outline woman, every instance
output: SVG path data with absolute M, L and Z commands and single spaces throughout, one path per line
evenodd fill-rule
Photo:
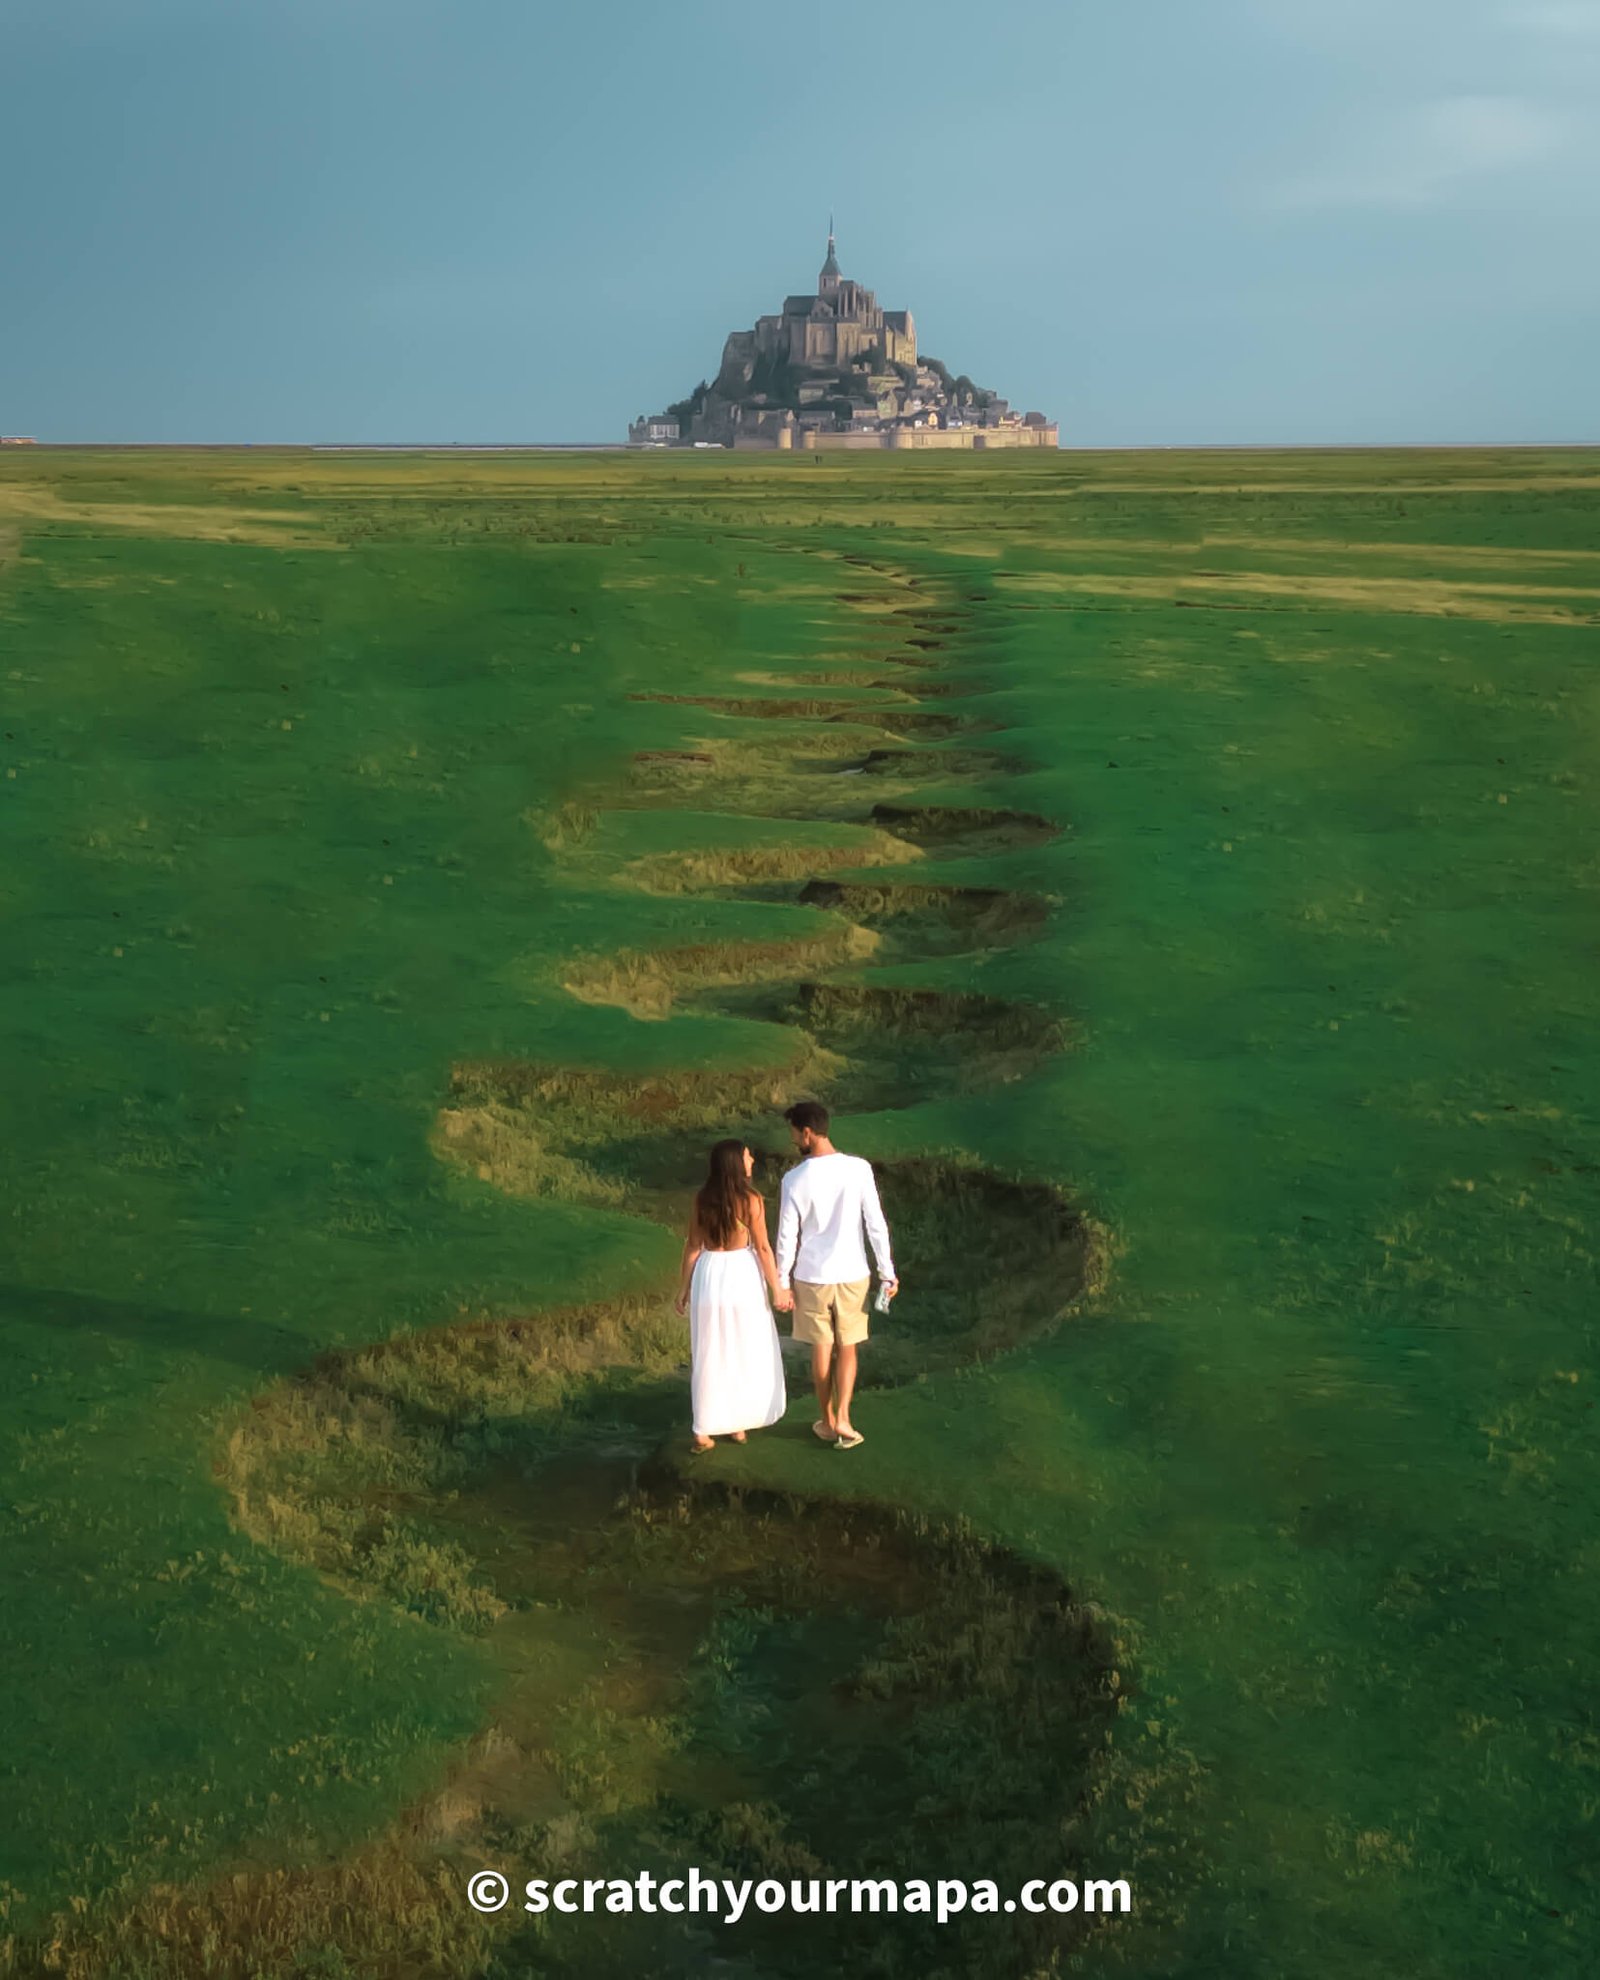
M 690 1317 L 694 1453 L 708 1451 L 719 1434 L 743 1443 L 747 1429 L 769 1426 L 784 1414 L 787 1399 L 777 1331 L 761 1283 L 777 1293 L 777 1272 L 767 1232 L 764 1202 L 749 1180 L 755 1166 L 750 1150 L 739 1140 L 727 1139 L 712 1147 L 707 1178 L 694 1200 L 684 1247 L 677 1311 Z

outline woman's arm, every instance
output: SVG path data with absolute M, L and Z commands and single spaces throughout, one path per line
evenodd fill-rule
M 687 1313 L 691 1278 L 696 1263 L 703 1249 L 703 1237 L 699 1228 L 697 1210 L 692 1208 L 682 1252 L 680 1266 L 680 1289 L 675 1305 L 680 1316 Z
M 774 1254 L 768 1237 L 764 1201 L 758 1194 L 752 1193 L 749 1199 L 748 1221 L 752 1242 L 757 1252 L 759 1266 L 775 1302 L 779 1299 L 781 1291 Z

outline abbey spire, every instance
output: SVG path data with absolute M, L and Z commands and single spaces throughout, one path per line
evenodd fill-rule
M 818 278 L 818 295 L 828 295 L 837 291 L 841 280 L 841 271 L 836 257 L 833 216 L 830 212 L 826 257 Z

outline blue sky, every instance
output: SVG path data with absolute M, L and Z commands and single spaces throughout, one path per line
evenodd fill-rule
M 925 0 L 906 8 L 817 0 L 1 0 L 0 430 L 65 441 L 604 440 L 715 371 L 724 335 L 813 284 L 832 207 L 844 271 L 915 314 L 922 348 L 1060 422 L 1066 444 L 1600 441 L 1600 0 Z

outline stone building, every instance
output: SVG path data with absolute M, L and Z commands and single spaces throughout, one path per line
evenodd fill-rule
M 837 375 L 856 368 L 865 358 L 873 371 L 917 363 L 916 334 L 910 311 L 882 311 L 873 292 L 841 275 L 831 223 L 826 254 L 814 293 L 787 296 L 780 313 L 760 317 L 751 330 L 735 331 L 726 340 L 712 396 L 730 408 L 771 394 L 772 385 L 783 386 L 794 372 Z M 827 394 L 827 378 L 814 376 L 793 386 L 799 403 L 810 403 Z M 710 409 L 709 419 L 717 421 L 717 408 Z
M 681 437 L 680 423 L 677 418 L 668 415 L 642 416 L 629 426 L 629 444 L 637 446 L 662 446 L 677 443 Z
M 831 217 L 826 251 L 814 293 L 788 296 L 781 311 L 727 336 L 716 377 L 662 415 L 629 426 L 631 445 L 699 443 L 746 448 L 949 446 L 977 448 L 1058 444 L 1057 427 L 1036 413 L 1021 420 L 998 396 L 952 376 L 937 359 L 920 360 L 911 312 L 882 310 L 871 290 L 841 274 Z M 680 431 L 669 438 L 661 428 L 674 419 Z

